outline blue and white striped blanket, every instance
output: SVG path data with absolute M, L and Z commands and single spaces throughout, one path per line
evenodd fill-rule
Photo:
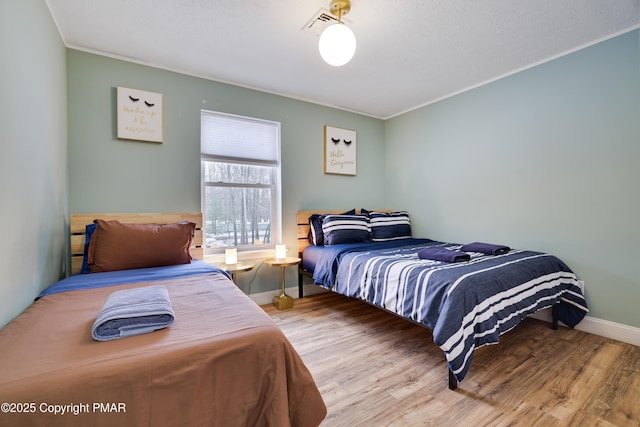
M 319 257 L 313 278 L 323 278 L 318 283 L 340 294 L 360 299 L 414 321 L 432 329 L 434 342 L 444 351 L 449 367 L 459 381 L 463 380 L 469 368 L 474 350 L 485 345 L 498 343 L 499 336 L 515 327 L 519 322 L 534 312 L 560 303 L 559 320 L 573 328 L 589 310 L 575 275 L 560 259 L 548 254 L 514 249 L 503 255 L 487 255 L 473 252 L 468 262 L 450 263 L 421 259 L 416 255 L 420 249 L 430 246 L 438 246 L 460 251 L 461 245 L 430 241 L 408 241 L 395 246 L 376 249 L 375 243 L 348 247 L 343 250 L 333 247 L 324 258 Z M 328 268 L 332 271 L 319 271 Z

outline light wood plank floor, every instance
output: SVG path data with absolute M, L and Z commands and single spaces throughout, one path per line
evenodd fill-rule
M 547 323 L 529 318 L 512 331 L 502 336 L 500 344 L 484 347 L 476 351 L 469 373 L 455 392 L 447 389 L 447 371 L 443 354 L 433 342 L 430 331 L 359 301 L 330 293 L 326 293 L 295 300 L 293 309 L 280 311 L 269 305 L 262 307 L 277 323 L 295 347 L 313 375 L 328 408 L 328 414 L 321 427 L 350 426 L 640 426 L 640 347 L 566 328 L 553 331 Z

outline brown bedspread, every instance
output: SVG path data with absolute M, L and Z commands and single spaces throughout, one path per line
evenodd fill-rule
M 195 276 L 153 283 L 167 286 L 176 320 L 169 328 L 147 334 L 104 342 L 91 339 L 91 327 L 107 296 L 116 290 L 149 285 L 141 283 L 67 292 L 46 296 L 36 302 L 0 331 L 0 425 L 5 426 L 114 426 L 317 426 L 326 414 L 326 408 L 312 377 L 297 353 L 270 317 L 225 277 L 215 275 Z M 53 414 L 57 409 L 65 414 Z

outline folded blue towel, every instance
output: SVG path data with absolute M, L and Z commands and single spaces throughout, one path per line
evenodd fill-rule
M 500 255 L 508 253 L 510 250 L 509 246 L 500 245 L 478 242 L 474 242 L 462 246 L 461 250 L 467 252 L 478 252 L 490 255 Z
M 151 286 L 115 291 L 108 296 L 92 327 L 92 337 L 99 341 L 106 341 L 150 332 L 167 327 L 173 323 L 175 314 L 171 306 L 167 289 L 162 286 Z
M 470 255 L 467 253 L 455 250 L 451 250 L 441 247 L 426 247 L 428 248 L 421 249 L 418 253 L 418 257 L 422 259 L 426 259 L 445 262 L 461 262 L 470 260 Z

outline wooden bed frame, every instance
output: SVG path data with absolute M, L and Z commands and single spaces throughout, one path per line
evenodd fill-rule
M 190 249 L 191 256 L 195 259 L 203 260 L 204 250 L 203 246 L 202 213 L 186 212 L 178 212 L 174 213 L 122 213 L 100 214 L 74 214 L 70 215 L 70 242 L 71 264 L 71 275 L 80 272 L 83 260 L 86 229 L 86 225 L 93 223 L 93 219 L 113 220 L 117 220 L 124 223 L 143 223 L 164 224 L 175 223 L 183 221 L 188 221 L 196 223 L 196 229 Z
M 345 210 L 327 210 L 323 211 L 297 211 L 297 242 L 298 256 L 302 259 L 302 251 L 310 244 L 308 240 L 308 234 L 310 230 L 309 217 L 313 214 L 340 214 L 345 212 Z M 301 262 L 298 268 L 298 278 L 299 298 L 304 298 L 303 283 L 304 274 L 311 275 L 304 268 Z M 452 371 L 447 366 L 448 374 L 448 388 L 455 391 L 458 383 Z M 552 307 L 552 328 L 557 331 L 558 327 L 557 304 Z M 379 307 L 375 307 L 400 317 L 402 317 L 397 314 Z M 423 327 L 426 327 L 415 322 L 410 319 L 402 318 Z M 376 212 L 393 212 L 390 210 L 376 210 Z M 360 214 L 360 209 L 355 212 Z

